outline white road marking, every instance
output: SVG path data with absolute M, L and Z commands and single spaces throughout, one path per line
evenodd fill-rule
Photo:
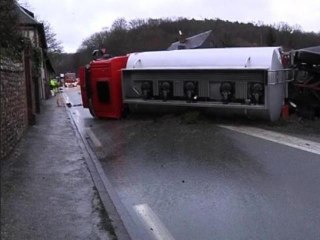
M 96 136 L 90 128 L 86 128 L 86 132 L 87 134 L 90 138 L 96 147 L 97 148 L 103 147 L 102 146 L 102 145 L 98 138 Z
M 154 238 L 154 239 L 161 240 L 174 240 L 173 236 L 170 233 L 158 217 L 147 204 L 142 204 L 138 205 L 135 205 L 134 208 L 136 212 L 137 212 L 143 223 L 146 226 L 150 233 Z
M 252 136 L 264 139 L 270 141 L 285 145 L 291 147 L 299 149 L 305 151 L 320 155 L 320 143 L 315 142 L 283 134 L 270 131 L 257 128 L 253 127 L 240 126 L 220 125 L 218 125 L 218 126 L 234 131 L 246 134 Z
M 63 98 L 64 98 L 66 103 L 71 103 L 69 97 L 66 95 L 68 94 L 62 93 Z
M 80 122 L 80 112 L 78 110 L 74 110 L 72 111 L 73 115 L 74 116 L 72 116 L 78 126 Z

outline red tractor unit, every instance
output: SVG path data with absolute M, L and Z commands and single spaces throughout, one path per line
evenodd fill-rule
M 123 112 L 123 108 L 121 80 L 121 70 L 126 67 L 128 56 L 123 56 L 121 57 L 116 57 L 108 59 L 100 59 L 92 61 L 89 65 L 80 68 L 79 74 L 80 78 L 80 82 L 83 105 L 84 108 L 89 108 L 90 112 L 94 117 L 101 118 L 112 118 L 117 119 L 121 118 Z

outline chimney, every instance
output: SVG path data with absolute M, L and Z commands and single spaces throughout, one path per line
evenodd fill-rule
M 181 30 L 179 30 L 179 42 L 183 44 L 186 43 L 186 38 L 184 34 L 183 34 Z

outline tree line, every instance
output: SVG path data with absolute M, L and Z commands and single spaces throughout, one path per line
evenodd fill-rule
M 218 19 L 209 19 L 199 20 L 182 18 L 176 19 L 137 19 L 129 21 L 123 18 L 119 18 L 113 22 L 112 26 L 94 34 L 83 41 L 76 53 L 72 54 L 65 54 L 57 53 L 54 63 L 57 72 L 77 72 L 78 67 L 86 64 L 90 62 L 93 50 L 97 49 L 106 48 L 108 53 L 114 56 L 123 55 L 133 52 L 163 50 L 167 49 L 172 43 L 178 40 L 178 33 L 180 29 L 187 37 L 195 35 L 205 31 L 212 30 L 214 44 L 213 47 L 239 47 L 262 46 L 281 46 L 286 50 L 305 48 L 306 47 L 320 45 L 320 33 L 308 32 L 302 31 L 300 25 L 291 26 L 283 22 L 271 25 L 266 25 L 262 23 L 243 23 L 226 21 Z

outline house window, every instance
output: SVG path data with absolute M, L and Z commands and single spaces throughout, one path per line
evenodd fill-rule
M 29 30 L 29 34 L 28 34 L 31 41 L 34 46 L 35 44 L 34 33 L 35 32 L 31 30 L 30 32 Z

